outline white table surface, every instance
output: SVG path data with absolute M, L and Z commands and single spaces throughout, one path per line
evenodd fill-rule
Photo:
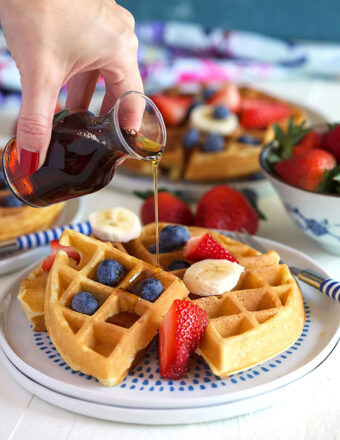
M 162 426 L 130 425 L 98 420 L 68 412 L 43 401 L 21 388 L 9 375 L 0 361 L 0 440 L 28 440 L 40 438 L 47 440 L 69 440 L 106 439 L 138 440 L 207 439 L 205 438 L 236 440 L 281 440 L 286 439 L 307 440 L 340 440 L 340 376 L 339 372 L 340 350 L 339 345 L 327 360 L 315 371 L 291 388 L 291 396 L 289 400 L 264 410 L 229 419 L 209 423 L 192 425 Z M 267 221 L 260 224 L 259 235 L 276 240 L 296 248 L 313 258 L 334 278 L 340 278 L 340 258 L 326 253 L 309 239 L 301 234 L 286 214 L 282 204 L 273 193 L 261 200 L 260 205 L 267 217 Z M 334 121 L 340 118 L 340 83 L 310 80 L 269 83 L 261 84 L 262 88 L 324 113 L 328 120 Z M 84 219 L 91 211 L 113 206 L 123 206 L 138 212 L 141 201 L 133 196 L 110 189 L 105 189 L 97 193 L 86 197 Z M 14 274 L 0 277 L 0 299 L 2 287 L 13 278 Z

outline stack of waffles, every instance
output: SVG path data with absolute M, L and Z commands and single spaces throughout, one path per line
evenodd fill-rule
M 59 252 L 48 276 L 37 269 L 21 285 L 19 299 L 24 310 L 36 330 L 47 330 L 58 351 L 67 363 L 73 368 L 94 376 L 104 385 L 114 385 L 122 381 L 125 376 L 157 334 L 161 322 L 174 300 L 187 297 L 207 312 L 209 323 L 197 352 L 207 362 L 214 374 L 223 378 L 232 373 L 243 370 L 271 358 L 291 345 L 300 335 L 304 322 L 304 312 L 301 293 L 287 266 L 279 263 L 279 255 L 273 251 L 263 254 L 252 248 L 213 231 L 208 232 L 236 258 L 245 269 L 234 289 L 219 296 L 197 297 L 189 292 L 182 280 L 186 269 L 170 272 L 166 270 L 172 261 L 183 258 L 183 249 L 160 254 L 160 267 L 155 266 L 155 255 L 148 250 L 155 240 L 155 224 L 145 226 L 140 237 L 121 247 L 111 243 L 105 243 L 70 230 L 65 231 L 59 242 L 65 246 L 71 246 L 82 256 L 79 265 L 74 268 L 65 253 Z M 115 287 L 104 286 L 96 280 L 96 270 L 101 261 L 108 258 L 117 260 L 124 268 L 125 275 Z M 92 294 L 100 306 L 91 317 L 71 309 L 72 299 L 78 292 L 84 290 Z M 149 302 L 135 294 L 141 281 L 151 277 L 156 278 L 163 285 L 163 292 L 154 303 Z M 191 237 L 196 237 L 208 231 L 202 228 L 188 227 Z M 39 321 L 33 312 L 38 297 L 40 302 Z M 161 223 L 160 230 L 167 225 Z
M 240 122 L 234 130 L 223 137 L 224 144 L 222 151 L 207 152 L 202 150 L 202 145 L 210 132 L 214 132 L 213 124 L 210 131 L 208 120 L 205 128 L 200 130 L 200 137 L 196 146 L 189 151 L 183 147 L 183 140 L 185 135 L 193 125 L 190 112 L 188 117 L 178 125 L 167 125 L 167 145 L 162 157 L 159 167 L 160 175 L 168 177 L 172 181 L 183 180 L 197 182 L 212 182 L 244 178 L 260 171 L 259 158 L 263 145 L 271 141 L 274 137 L 273 124 L 269 124 L 264 127 L 253 129 L 246 128 Z M 240 98 L 259 100 L 271 103 L 281 103 L 289 108 L 289 115 L 277 121 L 279 126 L 286 128 L 291 116 L 297 124 L 307 119 L 304 110 L 297 106 L 249 87 L 239 87 Z M 140 175 L 151 176 L 152 171 L 149 163 L 143 161 L 127 160 L 122 165 L 127 171 Z M 205 88 L 201 87 L 195 94 L 189 95 L 187 91 L 176 88 L 164 92 L 171 96 L 191 96 L 193 100 L 202 100 Z M 247 136 L 251 136 L 255 142 L 247 141 Z

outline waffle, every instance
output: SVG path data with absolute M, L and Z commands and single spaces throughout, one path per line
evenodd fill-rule
M 66 230 L 60 240 L 61 245 L 71 246 L 81 254 L 80 264 L 75 268 L 70 267 L 68 258 L 64 252 L 58 252 L 48 279 L 45 298 L 45 320 L 50 338 L 63 358 L 72 368 L 94 376 L 105 386 L 112 386 L 122 381 L 138 356 L 150 343 L 156 335 L 163 317 L 170 307 L 174 300 L 186 297 L 188 292 L 182 281 L 173 275 L 119 251 L 108 244 L 86 236 L 71 230 Z M 116 287 L 108 287 L 94 281 L 97 265 L 106 258 L 118 259 L 125 269 L 125 275 Z M 141 280 L 154 276 L 162 283 L 164 291 L 154 303 L 146 301 L 131 293 Z M 83 289 L 95 296 L 100 306 L 91 317 L 71 310 L 72 297 Z
M 208 364 L 214 374 L 222 378 L 265 361 L 288 348 L 299 336 L 304 324 L 304 311 L 301 293 L 287 266 L 279 264 L 280 257 L 276 252 L 270 251 L 265 254 L 216 232 L 196 227 L 188 227 L 192 237 L 208 232 L 237 259 L 245 269 L 236 287 L 231 292 L 227 292 L 220 296 L 213 296 L 201 298 L 190 294 L 190 298 L 208 313 L 209 323 L 197 352 Z M 127 244 L 128 252 L 155 265 L 156 256 L 148 251 L 149 246 L 155 242 L 155 224 L 145 226 L 140 237 Z M 160 265 L 166 269 L 173 260 L 182 259 L 183 249 L 160 254 Z M 186 269 L 182 269 L 172 272 L 182 279 Z M 160 230 L 168 224 L 160 223 Z
M 165 149 L 159 166 L 160 176 L 165 176 L 174 182 L 181 179 L 198 182 L 210 182 L 228 179 L 233 179 L 245 177 L 260 171 L 259 160 L 259 155 L 264 144 L 272 141 L 274 133 L 272 125 L 262 130 L 250 130 L 241 126 L 233 133 L 225 138 L 225 143 L 223 151 L 212 153 L 202 152 L 200 148 L 207 134 L 202 132 L 199 144 L 190 152 L 185 152 L 182 146 L 182 139 L 191 124 L 187 119 L 182 125 L 167 127 L 167 145 Z M 286 102 L 296 123 L 300 123 L 308 117 L 301 108 L 249 87 L 240 87 L 240 93 L 242 97 L 261 99 L 273 102 Z M 132 173 L 151 176 L 152 172 L 151 165 L 143 161 L 126 160 L 122 166 Z M 261 145 L 252 145 L 236 141 L 239 137 L 247 133 L 262 142 Z M 286 127 L 290 118 L 280 120 L 279 126 Z M 167 91 L 172 95 L 181 92 L 176 89 Z
M 47 331 L 45 323 L 44 310 L 44 303 L 46 287 L 47 283 L 48 273 L 43 270 L 40 265 L 36 268 L 35 268 L 21 284 L 18 293 L 18 297 L 21 306 L 27 318 L 30 322 L 34 331 L 41 332 Z M 123 245 L 119 243 L 113 243 L 112 246 L 125 253 L 126 251 Z

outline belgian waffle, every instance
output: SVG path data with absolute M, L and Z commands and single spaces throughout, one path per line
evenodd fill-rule
M 80 370 L 97 378 L 103 385 L 112 386 L 122 381 L 139 353 L 146 348 L 156 335 L 163 317 L 170 307 L 174 300 L 186 297 L 188 292 L 182 281 L 173 275 L 119 251 L 108 244 L 67 229 L 59 240 L 62 245 L 71 246 L 81 254 L 80 264 L 75 268 L 70 267 L 68 258 L 64 252 L 58 252 L 48 279 L 45 300 L 45 321 L 50 338 L 65 361 L 75 370 Z M 116 288 L 105 286 L 95 281 L 97 265 L 106 258 L 111 258 L 119 261 L 125 269 L 125 275 Z M 131 293 L 141 280 L 151 277 L 157 278 L 163 285 L 163 292 L 154 303 L 146 301 Z M 84 315 L 72 310 L 71 305 L 72 299 L 78 292 L 84 290 L 91 293 L 97 300 L 100 306 L 92 316 Z M 130 320 L 126 326 L 126 316 Z
M 274 356 L 286 349 L 297 339 L 301 332 L 304 324 L 304 311 L 301 293 L 287 266 L 279 264 L 280 257 L 276 252 L 270 251 L 264 254 L 246 245 L 213 231 L 195 227 L 188 227 L 191 238 L 208 232 L 239 261 L 245 269 L 237 285 L 231 292 L 227 292 L 220 296 L 214 296 L 199 298 L 190 294 L 191 299 L 208 313 L 209 323 L 202 341 L 198 348 L 197 353 L 203 357 L 210 367 L 213 373 L 223 378 L 235 372 L 249 368 Z M 140 237 L 128 243 L 127 248 L 130 253 L 155 265 L 156 256 L 148 251 L 149 246 L 155 242 L 155 223 L 145 226 Z M 175 251 L 160 254 L 160 263 L 161 267 L 167 268 L 172 261 L 183 258 L 183 248 Z M 183 279 L 186 268 L 172 272 Z M 160 230 L 168 224 L 162 222 L 159 227 Z
M 207 134 L 202 132 L 198 145 L 190 153 L 183 151 L 182 140 L 190 125 L 190 121 L 186 121 L 180 125 L 167 127 L 167 144 L 159 165 L 160 176 L 165 176 L 174 181 L 182 179 L 192 181 L 211 182 L 226 179 L 232 179 L 244 177 L 260 171 L 259 162 L 259 155 L 264 144 L 272 141 L 274 133 L 272 125 L 262 130 L 250 130 L 240 125 L 237 130 L 229 136 L 224 137 L 225 142 L 223 151 L 211 153 L 202 152 L 200 148 Z M 242 87 L 238 90 L 243 97 L 260 99 L 272 102 L 283 102 L 288 105 L 295 122 L 300 123 L 308 117 L 301 108 L 249 87 Z M 127 160 L 122 164 L 125 169 L 138 174 L 152 176 L 152 171 L 150 164 L 143 161 Z M 260 141 L 260 145 L 253 145 L 237 141 L 241 135 L 251 135 Z M 289 118 L 285 118 L 278 123 L 283 127 L 287 126 Z M 177 90 L 169 90 L 169 94 L 181 93 Z
M 46 287 L 47 283 L 48 273 L 42 269 L 41 264 L 36 268 L 35 268 L 21 284 L 19 289 L 18 296 L 21 306 L 27 318 L 31 323 L 34 331 L 39 332 L 47 331 L 45 323 L 44 310 L 44 303 Z M 112 246 L 121 251 L 127 253 L 123 245 L 119 243 L 113 243 Z

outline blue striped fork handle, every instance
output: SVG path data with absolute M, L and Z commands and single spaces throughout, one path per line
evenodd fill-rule
M 325 294 L 331 298 L 340 302 L 340 282 L 330 278 L 324 278 L 308 270 L 303 270 L 295 274 L 300 280 L 305 282 L 315 287 Z M 294 271 L 291 272 L 294 273 Z
M 91 228 L 90 223 L 88 221 L 80 223 L 65 226 L 52 228 L 48 230 L 33 233 L 21 236 L 16 239 L 8 240 L 0 243 L 0 255 L 15 251 L 26 250 L 46 245 L 50 243 L 51 241 L 59 239 L 62 233 L 66 229 L 72 229 L 87 235 L 91 235 Z

